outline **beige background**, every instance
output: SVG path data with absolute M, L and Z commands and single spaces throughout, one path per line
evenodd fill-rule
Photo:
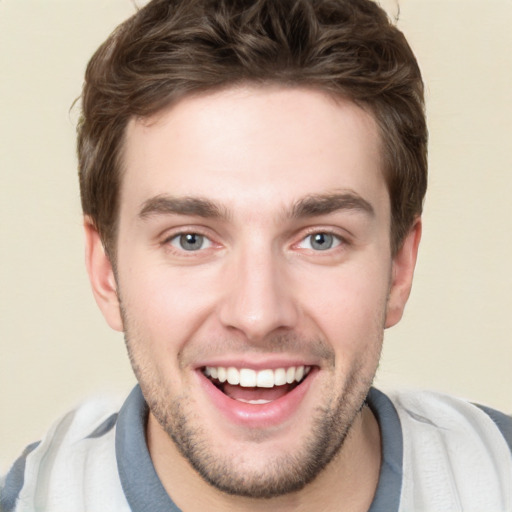
M 39 438 L 55 418 L 86 397 L 101 392 L 125 395 L 134 383 L 124 351 L 122 337 L 108 329 L 95 306 L 84 271 L 79 200 L 74 149 L 75 112 L 69 109 L 79 93 L 85 64 L 95 48 L 117 24 L 135 9 L 131 0 L 0 0 L 0 471 L 5 470 L 17 453 L 28 443 Z M 430 161 L 430 188 L 426 207 L 424 235 L 413 293 L 403 323 L 387 333 L 385 351 L 377 382 L 382 387 L 424 387 L 453 393 L 512 412 L 510 393 L 512 386 L 512 208 L 509 200 L 512 193 L 512 0 L 402 0 L 399 24 L 415 49 L 425 76 L 431 138 Z M 396 14 L 396 2 L 388 0 L 385 5 Z

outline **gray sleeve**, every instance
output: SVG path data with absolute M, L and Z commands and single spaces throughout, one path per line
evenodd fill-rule
M 4 481 L 2 481 L 0 489 L 0 512 L 12 512 L 15 508 L 18 497 L 24 484 L 26 459 L 31 452 L 36 449 L 40 442 L 36 442 L 27 446 L 20 457 L 15 462 L 6 476 Z

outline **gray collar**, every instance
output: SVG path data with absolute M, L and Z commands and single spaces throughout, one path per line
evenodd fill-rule
M 181 512 L 167 494 L 156 473 L 147 448 L 145 437 L 145 427 L 148 415 L 148 408 L 138 384 L 128 397 L 120 411 L 116 429 L 116 452 L 118 469 L 123 490 L 133 512 L 145 512 L 157 510 L 163 512 Z M 380 426 L 382 441 L 382 463 L 377 490 L 369 512 L 394 512 L 398 511 L 402 481 L 402 466 L 403 446 L 402 431 L 397 413 L 390 399 L 380 391 L 372 388 L 369 393 L 367 401 Z

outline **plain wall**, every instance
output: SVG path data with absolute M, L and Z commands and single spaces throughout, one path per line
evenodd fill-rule
M 109 330 L 94 303 L 83 264 L 83 247 L 74 140 L 77 112 L 70 107 L 80 92 L 85 66 L 90 55 L 116 25 L 135 10 L 131 0 L 0 0 L 0 407 L 0 471 L 5 470 L 26 444 L 40 438 L 55 418 L 90 395 L 101 393 L 125 395 L 135 382 L 126 357 L 122 336 Z M 398 25 L 406 34 L 420 61 L 427 87 L 427 104 L 430 132 L 430 184 L 425 208 L 424 233 L 413 292 L 403 322 L 386 333 L 384 354 L 376 383 L 382 387 L 421 387 L 452 393 L 511 412 L 512 307 L 512 172 L 511 136 L 512 132 L 512 3 L 508 0 L 402 0 Z M 388 0 L 385 4 L 396 15 L 398 3 Z

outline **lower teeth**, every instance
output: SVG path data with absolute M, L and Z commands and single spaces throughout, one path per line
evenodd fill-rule
M 236 400 L 240 402 L 257 405 L 267 404 L 271 402 L 273 401 L 271 400 L 266 400 L 262 399 L 256 400 L 249 400 L 238 398 L 234 400 Z

